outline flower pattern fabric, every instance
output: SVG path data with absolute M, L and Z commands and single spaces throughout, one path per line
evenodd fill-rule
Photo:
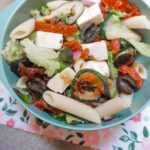
M 72 143 L 90 147 L 100 150 L 149 150 L 150 148 L 150 105 L 142 112 L 137 115 L 130 120 L 120 125 L 107 129 L 96 131 L 73 131 L 56 127 L 45 122 L 37 118 L 28 112 L 14 99 L 1 82 L 0 83 L 0 123 L 9 127 L 15 128 L 36 134 L 46 136 L 53 138 L 61 139 L 61 140 Z

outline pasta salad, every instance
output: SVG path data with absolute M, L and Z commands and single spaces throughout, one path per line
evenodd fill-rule
M 132 6 L 127 0 L 100 0 L 63 1 L 50 1 L 45 6 L 41 6 L 41 9 L 37 9 L 31 10 L 31 18 L 17 26 L 10 34 L 10 39 L 2 53 L 3 57 L 10 66 L 11 70 L 19 77 L 19 79 L 14 89 L 17 94 L 25 103 L 35 105 L 40 111 L 45 111 L 56 120 L 63 121 L 69 124 L 75 125 L 80 123 L 84 124 L 89 122 L 97 124 L 100 124 L 102 120 L 106 121 L 112 119 L 115 114 L 130 107 L 132 103 L 132 99 L 135 92 L 141 89 L 147 77 L 147 70 L 143 65 L 136 61 L 136 56 L 140 54 L 150 58 L 150 45 L 142 42 L 142 36 L 132 29 L 141 29 L 150 30 L 150 22 L 148 18 L 140 12 L 136 6 Z

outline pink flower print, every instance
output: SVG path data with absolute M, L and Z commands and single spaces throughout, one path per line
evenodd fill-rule
M 0 94 L 3 94 L 5 92 L 4 89 L 0 89 Z
M 139 114 L 132 118 L 132 121 L 136 122 L 140 122 L 141 120 L 141 113 L 139 113 Z
M 45 136 L 49 137 L 54 138 L 56 137 L 55 130 L 49 129 L 45 129 L 47 130 L 43 130 L 42 135 Z
M 110 137 L 111 133 L 110 129 L 105 129 L 101 131 L 103 133 L 104 137 L 105 138 L 106 138 Z
M 34 124 L 29 124 L 28 127 L 27 131 L 28 129 L 28 131 L 33 133 L 40 134 L 40 131 L 41 129 L 38 125 Z
M 142 149 L 143 150 L 149 150 L 150 148 L 150 138 L 143 138 L 142 141 L 143 141 L 141 145 Z
M 6 125 L 9 127 L 13 128 L 15 125 L 15 121 L 12 119 L 10 119 L 10 120 L 6 122 Z
M 85 143 L 85 146 L 89 146 L 94 145 L 94 146 L 99 145 L 100 141 L 100 136 L 98 131 L 88 131 L 84 132 L 84 134 L 83 139 Z
M 63 136 L 64 134 L 65 133 L 61 130 L 58 132 L 59 136 Z

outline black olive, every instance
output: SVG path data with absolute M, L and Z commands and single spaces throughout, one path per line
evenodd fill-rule
M 128 75 L 120 75 L 117 79 L 117 86 L 120 91 L 126 94 L 128 94 L 128 95 L 133 93 L 137 88 L 137 83 L 133 78 Z
M 81 35 L 80 36 L 83 41 L 87 43 L 92 42 L 93 42 L 97 35 L 99 35 L 99 29 L 93 22 L 89 22 L 83 26 L 81 30 Z
M 130 66 L 134 63 L 135 59 L 134 58 L 131 54 L 127 53 L 126 53 L 124 54 L 123 54 L 117 57 L 115 61 L 115 66 L 118 67 L 123 66 L 121 65 L 126 65 Z
M 32 64 L 28 59 L 20 59 L 22 60 L 18 60 L 11 64 L 10 67 L 11 67 L 11 71 L 15 73 L 16 75 L 20 76 L 18 70 L 18 65 L 20 62 L 24 64 L 24 66 L 28 67 L 32 67 L 33 66 L 33 62 Z
M 47 87 L 47 85 L 45 81 L 39 78 L 35 78 L 35 79 L 28 82 L 27 81 L 27 86 L 30 91 L 36 94 L 42 94 L 46 91 Z

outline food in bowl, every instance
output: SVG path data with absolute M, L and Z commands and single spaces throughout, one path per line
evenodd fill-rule
M 136 55 L 139 53 L 147 57 L 150 57 L 149 45 L 142 42 L 142 36 L 131 29 L 150 29 L 150 22 L 147 17 L 139 12 L 138 8 L 131 6 L 127 0 L 120 0 L 120 6 L 117 5 L 110 0 L 102 0 L 100 4 L 96 3 L 90 6 L 80 1 L 62 1 L 58 3 L 58 1 L 53 1 L 48 3 L 47 6 L 41 6 L 41 10 L 31 10 L 32 18 L 17 26 L 10 34 L 11 39 L 2 53 L 5 59 L 10 66 L 13 72 L 20 77 L 16 85 L 15 91 L 22 99 L 27 104 L 33 103 L 36 107 L 42 111 L 47 111 L 53 118 L 75 125 L 79 123 L 85 123 L 90 122 L 100 124 L 102 119 L 106 120 L 112 118 L 114 114 L 130 107 L 134 93 L 141 88 L 147 76 L 147 72 L 144 66 L 136 61 Z

